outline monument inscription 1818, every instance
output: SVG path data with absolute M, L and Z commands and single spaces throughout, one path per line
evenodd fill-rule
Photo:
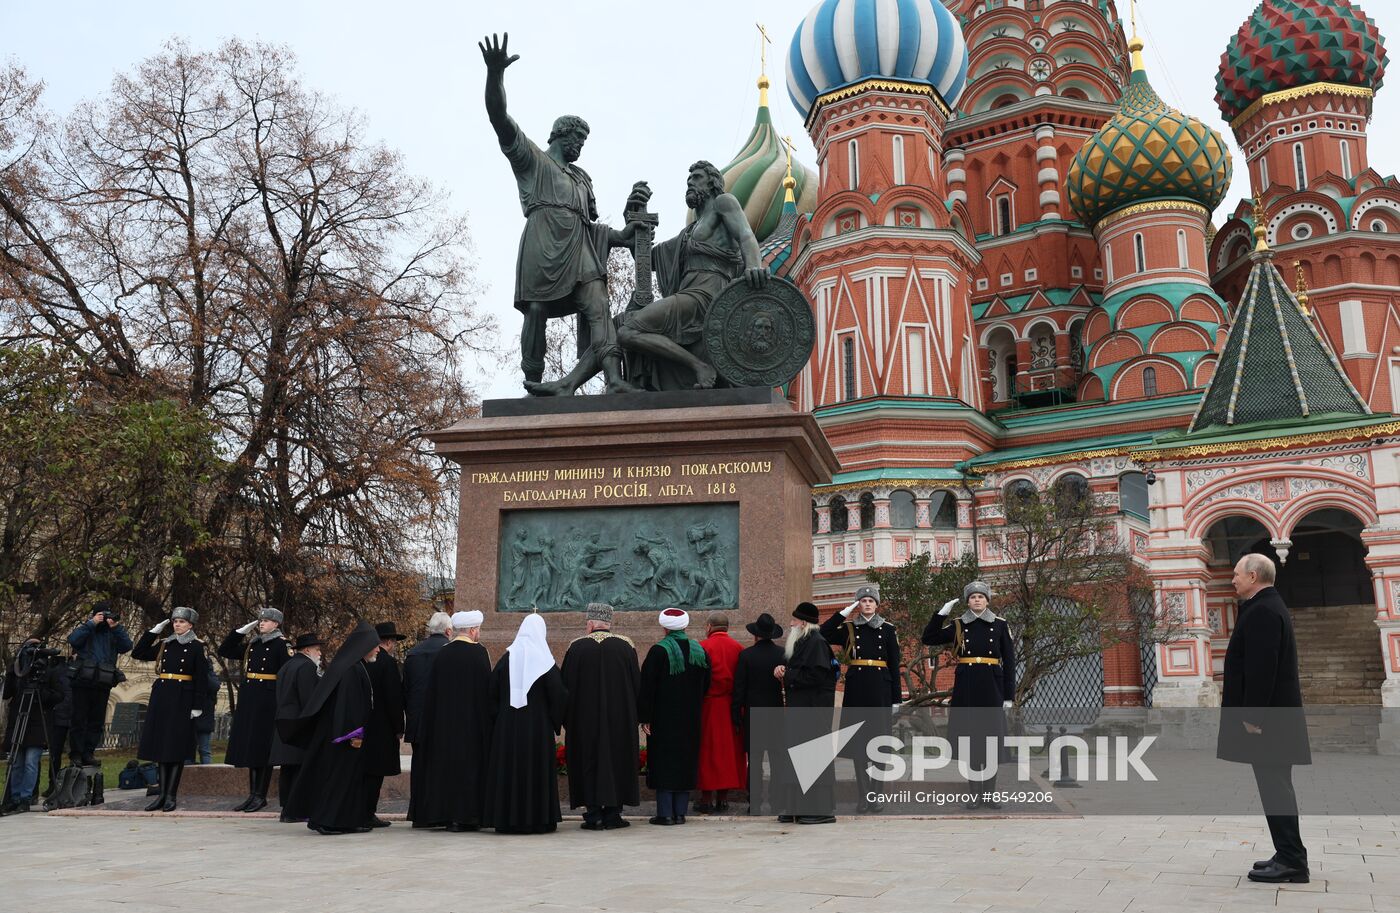
M 792 283 L 769 276 L 744 213 L 712 163 L 697 160 L 686 175 L 685 194 L 694 219 L 670 240 L 655 241 L 659 219 L 646 209 L 652 192 L 646 181 L 634 182 L 625 201 L 623 229 L 599 223 L 592 181 L 578 163 L 589 133 L 588 123 L 571 114 L 558 117 L 541 147 L 507 113 L 504 73 L 520 58 L 508 52 L 508 37 L 489 36 L 479 44 L 486 67 L 486 117 L 518 186 L 524 219 L 513 304 L 522 313 L 521 362 L 525 398 L 484 402 L 481 414 L 432 435 L 439 453 L 462 465 L 455 604 L 487 612 L 486 643 L 507 644 L 515 626 L 492 618 L 537 610 L 561 616 L 550 635 L 557 650 L 578 634 L 582 609 L 595 600 L 615 606 L 615 630 L 655 640 L 655 611 L 669 606 L 729 610 L 737 626 L 765 611 L 784 617 L 811 587 L 810 489 L 830 479 L 839 464 L 811 414 L 795 411 L 779 391 L 805 366 L 816 338 L 811 305 Z M 574 317 L 579 337 L 579 360 L 563 377 L 545 380 L 542 355 L 547 320 Z M 604 264 L 613 247 L 631 251 L 639 289 L 621 315 L 608 315 Z M 600 372 L 607 392 L 592 397 L 574 394 Z M 662 297 L 651 295 L 653 274 Z

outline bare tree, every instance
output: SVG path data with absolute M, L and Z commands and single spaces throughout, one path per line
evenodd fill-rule
M 492 346 L 493 325 L 476 310 L 465 220 L 445 214 L 440 195 L 406 173 L 397 153 L 368 141 L 361 118 L 301 85 L 287 50 L 236 41 L 199 53 L 176 41 L 113 83 L 111 91 L 56 123 L 40 109 L 38 87 L 13 66 L 0 77 L 0 282 L 3 339 L 64 351 L 118 398 L 137 390 L 172 400 L 210 422 L 221 462 L 188 502 L 193 521 L 174 528 L 161 547 L 178 557 L 166 579 L 131 597 L 149 610 L 166 600 L 239 614 L 269 600 L 311 620 L 413 603 L 417 587 L 406 579 L 411 539 L 457 496 L 424 434 L 471 413 L 476 401 L 459 373 L 463 355 Z

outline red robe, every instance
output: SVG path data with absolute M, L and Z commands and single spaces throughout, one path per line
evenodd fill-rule
M 701 745 L 697 784 L 700 791 L 747 788 L 747 766 L 741 735 L 734 725 L 731 710 L 734 673 L 742 646 L 725 632 L 718 632 L 700 642 L 710 664 L 710 682 L 702 706 Z

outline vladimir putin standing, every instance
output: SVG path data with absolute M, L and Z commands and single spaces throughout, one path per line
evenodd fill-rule
M 1312 763 L 1302 708 L 1296 642 L 1289 612 L 1274 586 L 1275 568 L 1272 560 L 1262 554 L 1246 554 L 1235 566 L 1232 582 L 1239 599 L 1237 620 L 1224 659 L 1221 723 L 1216 754 L 1222 759 L 1252 765 L 1275 850 L 1274 857 L 1256 863 L 1247 878 L 1259 882 L 1308 883 L 1309 877 L 1307 852 L 1301 840 L 1296 799 L 1292 783 L 1292 766 Z

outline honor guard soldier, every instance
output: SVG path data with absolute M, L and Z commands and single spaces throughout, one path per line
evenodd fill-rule
M 868 722 L 874 727 L 865 729 L 872 735 L 890 734 L 892 711 L 902 703 L 901 654 L 895 627 L 879 615 L 879 590 L 867 584 L 857 589 L 854 602 L 822 624 L 820 632 L 845 666 L 841 724 L 843 728 L 858 722 Z M 843 756 L 851 757 L 855 766 L 857 793 L 857 814 L 880 811 L 881 807 L 874 799 L 864 757 L 865 735 L 861 740 L 851 740 Z
M 218 655 L 227 659 L 242 661 L 243 679 L 233 717 L 226 757 L 226 764 L 248 770 L 249 794 L 233 811 L 254 812 L 266 808 L 273 767 L 270 759 L 277 711 L 277 673 L 294 654 L 282 631 L 283 613 L 275 608 L 265 607 L 259 610 L 256 619 L 230 632 L 218 648 Z
M 170 619 L 161 621 L 138 640 L 131 653 L 133 660 L 156 662 L 156 675 L 141 732 L 137 756 L 159 764 L 159 795 L 145 810 L 172 812 L 176 807 L 179 784 L 184 764 L 195 744 L 196 734 L 195 721 L 203 712 L 200 708 L 207 694 L 210 665 L 203 642 L 196 638 L 194 628 L 199 615 L 192 607 L 176 607 Z M 169 637 L 159 638 L 168 626 L 173 632 Z
M 1000 741 L 1006 734 L 1005 710 L 1014 704 L 1016 667 L 1015 648 L 1006 620 L 994 614 L 990 607 L 991 588 L 983 581 L 974 581 L 965 586 L 963 599 L 969 608 L 947 628 L 946 620 L 959 600 L 950 599 L 928 623 L 921 638 L 923 644 L 933 646 L 953 645 L 956 663 L 948 724 L 948 739 L 962 759 L 960 739 L 967 739 L 968 751 L 964 760 L 970 771 L 982 771 L 988 764 L 988 740 L 996 747 L 991 758 L 990 775 L 978 785 L 980 796 L 966 803 L 970 810 L 982 805 L 992 809 L 1002 807 L 990 794 L 996 790 L 996 766 L 1000 759 Z

